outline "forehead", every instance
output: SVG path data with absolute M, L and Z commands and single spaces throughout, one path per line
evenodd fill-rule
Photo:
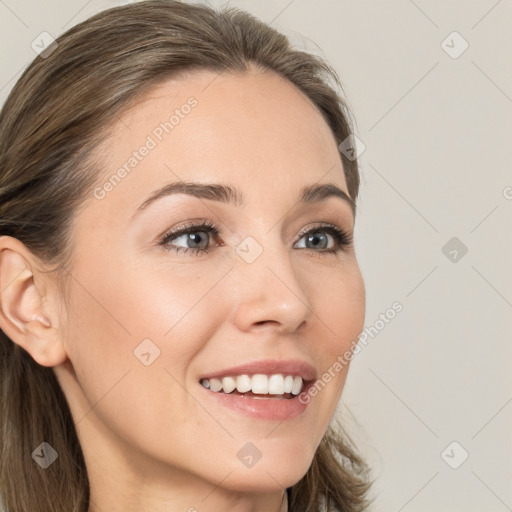
M 112 128 L 101 150 L 105 168 L 98 182 L 101 186 L 122 168 L 122 178 L 111 187 L 104 203 L 116 204 L 118 211 L 120 204 L 133 211 L 143 197 L 159 186 L 170 181 L 194 181 L 228 183 L 244 191 L 244 197 L 267 197 L 295 194 L 306 185 L 324 181 L 337 184 L 342 190 L 347 190 L 341 161 L 335 140 L 328 125 L 311 101 L 291 83 L 272 72 L 250 69 L 248 73 L 218 72 L 202 70 L 185 73 L 175 78 L 163 80 L 151 88 L 119 116 L 119 121 Z

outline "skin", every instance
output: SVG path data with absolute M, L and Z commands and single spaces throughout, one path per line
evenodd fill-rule
M 251 68 L 247 74 L 198 71 L 158 84 L 121 116 L 99 152 L 105 164 L 100 186 L 142 145 L 154 128 L 192 95 L 199 103 L 139 164 L 100 201 L 91 195 L 73 219 L 73 255 L 66 297 L 57 288 L 55 275 L 43 273 L 43 266 L 18 240 L 0 237 L 1 327 L 12 340 L 25 348 L 39 364 L 53 367 L 68 400 L 85 457 L 91 486 L 91 511 L 279 512 L 284 488 L 294 485 L 306 472 L 338 404 L 347 375 L 348 365 L 312 399 L 303 415 L 281 422 L 251 418 L 223 407 L 199 389 L 199 376 L 231 366 L 265 358 L 306 360 L 315 367 L 319 378 L 354 341 L 364 326 L 365 290 L 353 245 L 328 254 L 323 248 L 306 247 L 307 236 L 298 237 L 302 229 L 330 222 L 352 234 L 355 221 L 349 204 L 336 196 L 297 209 L 296 204 L 302 186 L 332 182 L 348 193 L 337 145 L 326 122 L 305 95 L 276 74 Z M 180 194 L 159 199 L 131 221 L 130 217 L 153 190 L 178 180 L 226 183 L 241 190 L 247 203 L 242 207 Z M 157 244 L 163 233 L 192 219 L 209 220 L 219 229 L 219 247 L 211 234 L 208 254 L 176 253 Z M 263 253 L 250 265 L 236 253 L 235 247 L 249 235 L 261 245 Z M 134 350 L 147 337 L 160 349 L 160 356 L 147 367 L 134 356 Z M 262 459 L 249 469 L 235 455 L 249 441 L 262 452 Z M 176 247 L 198 247 L 184 235 L 171 241 Z M 326 233 L 328 246 L 335 247 L 337 242 Z

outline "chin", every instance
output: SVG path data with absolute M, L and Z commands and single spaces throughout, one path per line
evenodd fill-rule
M 314 454 L 299 452 L 296 446 L 294 450 L 279 450 L 267 448 L 258 460 L 248 458 L 245 465 L 243 461 L 225 469 L 224 474 L 232 472 L 223 484 L 223 486 L 232 490 L 242 492 L 264 492 L 281 491 L 285 488 L 295 485 L 307 472 L 311 464 Z
M 282 492 L 283 489 L 295 485 L 307 472 L 309 466 L 305 465 L 300 471 L 295 467 L 283 463 L 269 468 L 264 468 L 256 469 L 256 467 L 244 470 L 238 469 L 231 474 L 222 484 L 223 488 L 238 492 L 251 493 L 261 493 Z

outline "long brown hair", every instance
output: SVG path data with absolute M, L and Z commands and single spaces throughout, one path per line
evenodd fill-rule
M 72 254 L 72 219 L 91 192 L 100 169 L 92 151 L 100 145 L 102 135 L 128 105 L 154 83 L 185 70 L 200 69 L 244 72 L 250 62 L 279 74 L 300 89 L 314 104 L 329 125 L 338 144 L 351 135 L 351 114 L 336 91 L 341 85 L 335 71 L 320 58 L 292 48 L 286 37 L 248 13 L 232 8 L 216 11 L 210 7 L 167 0 L 152 0 L 106 10 L 68 30 L 27 68 L 10 93 L 0 113 L 0 234 L 17 238 L 61 279 Z M 89 487 L 85 463 L 68 404 L 52 369 L 40 365 L 0 330 L 0 496 L 8 512 L 87 512 L 89 504 Z M 290 512 L 318 512 L 322 509 L 349 512 L 367 509 L 370 486 L 369 469 L 340 425 L 330 425 L 305 476 L 287 491 Z M 44 439 L 60 454 L 57 462 L 44 470 L 32 461 L 32 452 Z M 359 177 L 357 162 L 340 153 L 350 197 L 355 201 L 358 195 Z

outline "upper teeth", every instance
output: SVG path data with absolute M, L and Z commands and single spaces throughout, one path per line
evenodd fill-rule
M 201 384 L 212 391 L 217 392 L 222 391 L 226 393 L 230 393 L 236 389 L 239 393 L 245 393 L 251 391 L 256 394 L 266 394 L 281 395 L 285 393 L 291 393 L 297 396 L 301 391 L 304 382 L 300 376 L 277 374 L 268 375 L 262 374 L 256 374 L 252 376 L 247 375 L 231 376 L 226 376 L 221 379 L 216 378 L 202 379 Z

